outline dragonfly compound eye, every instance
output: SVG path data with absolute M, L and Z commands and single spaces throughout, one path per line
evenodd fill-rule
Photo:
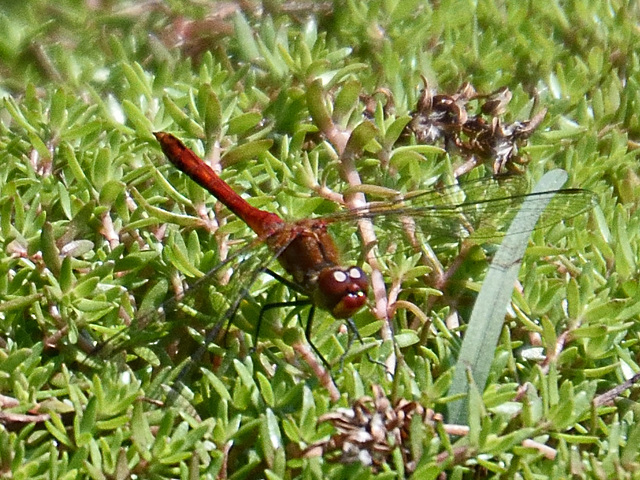
M 367 294 L 369 286 L 369 282 L 365 273 L 358 267 L 353 266 L 347 269 L 336 268 L 327 268 L 321 271 L 317 281 L 316 304 L 329 311 L 336 318 L 347 318 L 359 310 L 366 302 Z

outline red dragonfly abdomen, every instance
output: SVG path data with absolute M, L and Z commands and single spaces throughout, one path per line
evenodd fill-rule
M 179 140 L 175 136 L 162 132 L 153 132 L 158 140 L 165 155 L 174 165 L 201 186 L 206 189 L 250 227 L 256 233 L 263 238 L 269 235 L 279 228 L 284 222 L 278 215 L 258 209 L 252 206 L 232 189 L 214 171 Z

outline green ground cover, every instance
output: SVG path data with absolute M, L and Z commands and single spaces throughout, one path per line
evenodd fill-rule
M 638 288 L 638 202 L 639 6 L 625 1 L 520 2 L 468 1 L 203 2 L 0 1 L 0 417 L 0 472 L 7 478 L 439 478 L 634 478 L 638 469 L 637 372 L 640 295 Z M 329 375 L 304 338 L 307 309 L 267 309 L 257 339 L 255 326 L 263 306 L 299 297 L 268 275 L 252 275 L 267 257 L 234 254 L 253 233 L 165 159 L 152 132 L 171 131 L 201 156 L 221 166 L 222 177 L 254 205 L 291 220 L 346 211 L 359 193 L 374 201 L 450 182 L 470 155 L 448 144 L 423 145 L 405 128 L 416 115 L 424 82 L 439 93 L 453 95 L 466 82 L 487 95 L 507 86 L 513 98 L 497 116 L 505 123 L 527 120 L 546 108 L 545 118 L 520 151 L 522 180 L 506 180 L 511 185 L 534 184 L 546 172 L 559 167 L 568 173 L 567 187 L 592 191 L 598 205 L 575 212 L 553 204 L 545 225 L 532 233 L 495 352 L 487 345 L 490 366 L 486 389 L 470 388 L 463 426 L 447 416 L 455 398 L 449 392 L 466 325 L 499 241 L 459 241 L 435 216 L 412 250 L 400 225 L 381 223 L 375 231 L 377 267 L 365 259 L 356 226 L 334 228 L 347 260 L 379 274 L 386 291 L 352 318 L 364 340 L 351 343 L 345 324 L 320 311 L 313 320 L 312 340 L 331 366 Z M 235 297 L 247 289 L 226 335 L 206 338 Z M 473 192 L 478 179 L 491 176 L 491 161 L 462 176 Z M 493 215 L 513 218 L 505 203 L 493 204 Z M 391 299 L 389 322 L 380 310 L 380 299 Z M 164 303 L 167 319 L 151 314 Z M 182 374 L 194 351 L 198 363 Z M 467 107 L 478 110 L 484 100 L 472 99 Z M 185 302 L 174 300 L 190 285 Z M 209 274 L 226 257 L 234 259 Z

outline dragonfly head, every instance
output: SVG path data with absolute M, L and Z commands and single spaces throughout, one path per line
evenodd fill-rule
M 316 305 L 327 310 L 336 318 L 347 318 L 358 311 L 366 303 L 369 284 L 368 278 L 361 268 L 353 266 L 346 269 L 338 267 L 326 268 L 319 273 L 317 280 L 317 291 L 315 299 Z

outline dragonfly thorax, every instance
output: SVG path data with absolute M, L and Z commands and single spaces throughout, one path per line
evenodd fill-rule
M 316 282 L 316 288 L 314 294 L 314 304 L 329 311 L 336 318 L 348 318 L 362 308 L 366 302 L 369 283 L 367 276 L 362 269 L 356 266 L 353 266 L 346 269 L 339 267 L 329 267 L 322 270 L 318 275 Z
M 340 266 L 339 254 L 325 222 L 314 220 L 302 220 L 294 223 L 278 225 L 278 227 L 266 240 L 272 250 L 279 253 L 278 260 L 283 267 L 292 277 L 295 284 L 311 298 L 312 303 L 318 307 L 328 311 L 336 318 L 347 318 L 361 308 L 366 302 L 369 283 L 366 274 L 357 266 L 345 268 Z

